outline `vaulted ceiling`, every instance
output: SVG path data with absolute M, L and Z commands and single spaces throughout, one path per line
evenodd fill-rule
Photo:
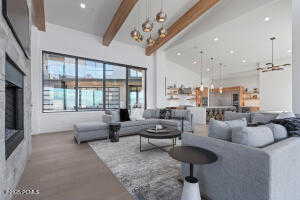
M 193 23 L 187 28 L 163 46 L 162 49 L 166 51 L 167 56 L 170 60 L 194 71 L 199 73 L 199 65 L 192 63 L 199 60 L 199 50 L 205 50 L 209 55 L 217 58 L 218 62 L 222 62 L 228 66 L 227 73 L 233 73 L 250 70 L 253 70 L 256 62 L 262 62 L 267 61 L 270 56 L 270 45 L 268 38 L 273 35 L 278 37 L 276 43 L 278 51 L 276 52 L 277 57 L 284 58 L 290 55 L 286 52 L 291 49 L 291 0 L 220 0 L 220 3 Z M 99 36 L 99 46 L 103 36 L 122 0 L 45 0 L 46 20 L 51 23 L 59 25 Z M 134 45 L 142 45 L 137 43 L 130 38 L 130 32 L 137 23 L 142 24 L 146 17 L 146 0 L 139 0 L 133 9 L 117 34 L 115 40 Z M 182 15 L 200 0 L 163 0 L 168 17 L 166 27 L 170 26 Z M 154 16 L 160 10 L 161 0 L 151 0 L 151 15 Z M 86 5 L 86 9 L 82 9 L 79 4 L 84 1 Z M 161 27 L 156 24 L 154 31 L 155 33 Z M 271 19 L 267 22 L 263 20 L 267 17 Z M 218 42 L 213 41 L 218 36 Z M 181 51 L 181 56 L 175 55 Z M 229 52 L 234 50 L 234 55 Z M 245 59 L 246 63 L 241 62 Z

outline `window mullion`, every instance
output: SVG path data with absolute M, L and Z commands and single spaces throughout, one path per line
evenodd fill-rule
M 76 58 L 75 61 L 75 107 L 76 107 L 75 109 L 78 113 L 79 108 L 78 110 L 78 104 L 79 106 L 78 101 L 78 93 L 79 95 L 78 86 L 78 58 Z
M 105 76 L 106 72 L 106 63 L 103 63 L 103 109 L 106 110 L 106 74 Z

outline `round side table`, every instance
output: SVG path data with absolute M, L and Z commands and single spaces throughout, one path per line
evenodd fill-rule
M 201 200 L 201 196 L 198 181 L 198 179 L 194 177 L 193 170 L 194 172 L 194 164 L 201 165 L 210 164 L 216 162 L 218 158 L 216 154 L 208 150 L 202 148 L 189 146 L 180 146 L 173 148 L 169 151 L 169 155 L 174 159 L 182 162 L 187 163 L 190 165 L 190 175 L 186 177 L 185 177 L 183 190 L 181 198 L 181 200 Z
M 119 142 L 119 134 L 118 130 L 119 131 L 121 127 L 121 124 L 119 123 L 110 123 L 109 126 L 109 137 L 112 143 L 113 142 Z

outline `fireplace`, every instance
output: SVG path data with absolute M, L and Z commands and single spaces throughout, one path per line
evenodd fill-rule
M 6 159 L 8 158 L 21 142 L 24 138 L 24 116 L 23 109 L 24 111 L 23 99 L 24 93 L 23 95 L 24 76 L 23 72 L 19 69 L 15 63 L 6 55 L 5 74 L 5 141 Z

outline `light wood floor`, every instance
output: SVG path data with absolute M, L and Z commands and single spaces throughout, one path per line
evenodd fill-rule
M 87 143 L 79 145 L 74 143 L 72 134 L 64 132 L 66 133 L 61 133 L 38 135 L 32 137 L 32 154 L 30 160 L 27 165 L 24 173 L 19 184 L 18 189 L 38 189 L 41 193 L 38 195 L 29 195 L 15 196 L 14 200 L 89 200 L 132 200 L 130 195 L 117 179 L 97 156 Z
M 130 195 L 118 180 L 98 157 L 88 144 L 84 143 L 79 145 L 74 142 L 73 135 L 69 132 L 62 133 L 55 133 L 32 136 L 32 154 L 19 184 L 18 189 L 38 189 L 41 193 L 38 195 L 29 195 L 15 196 L 13 200 L 132 200 Z M 207 135 L 207 126 L 197 126 L 195 134 L 203 135 Z

